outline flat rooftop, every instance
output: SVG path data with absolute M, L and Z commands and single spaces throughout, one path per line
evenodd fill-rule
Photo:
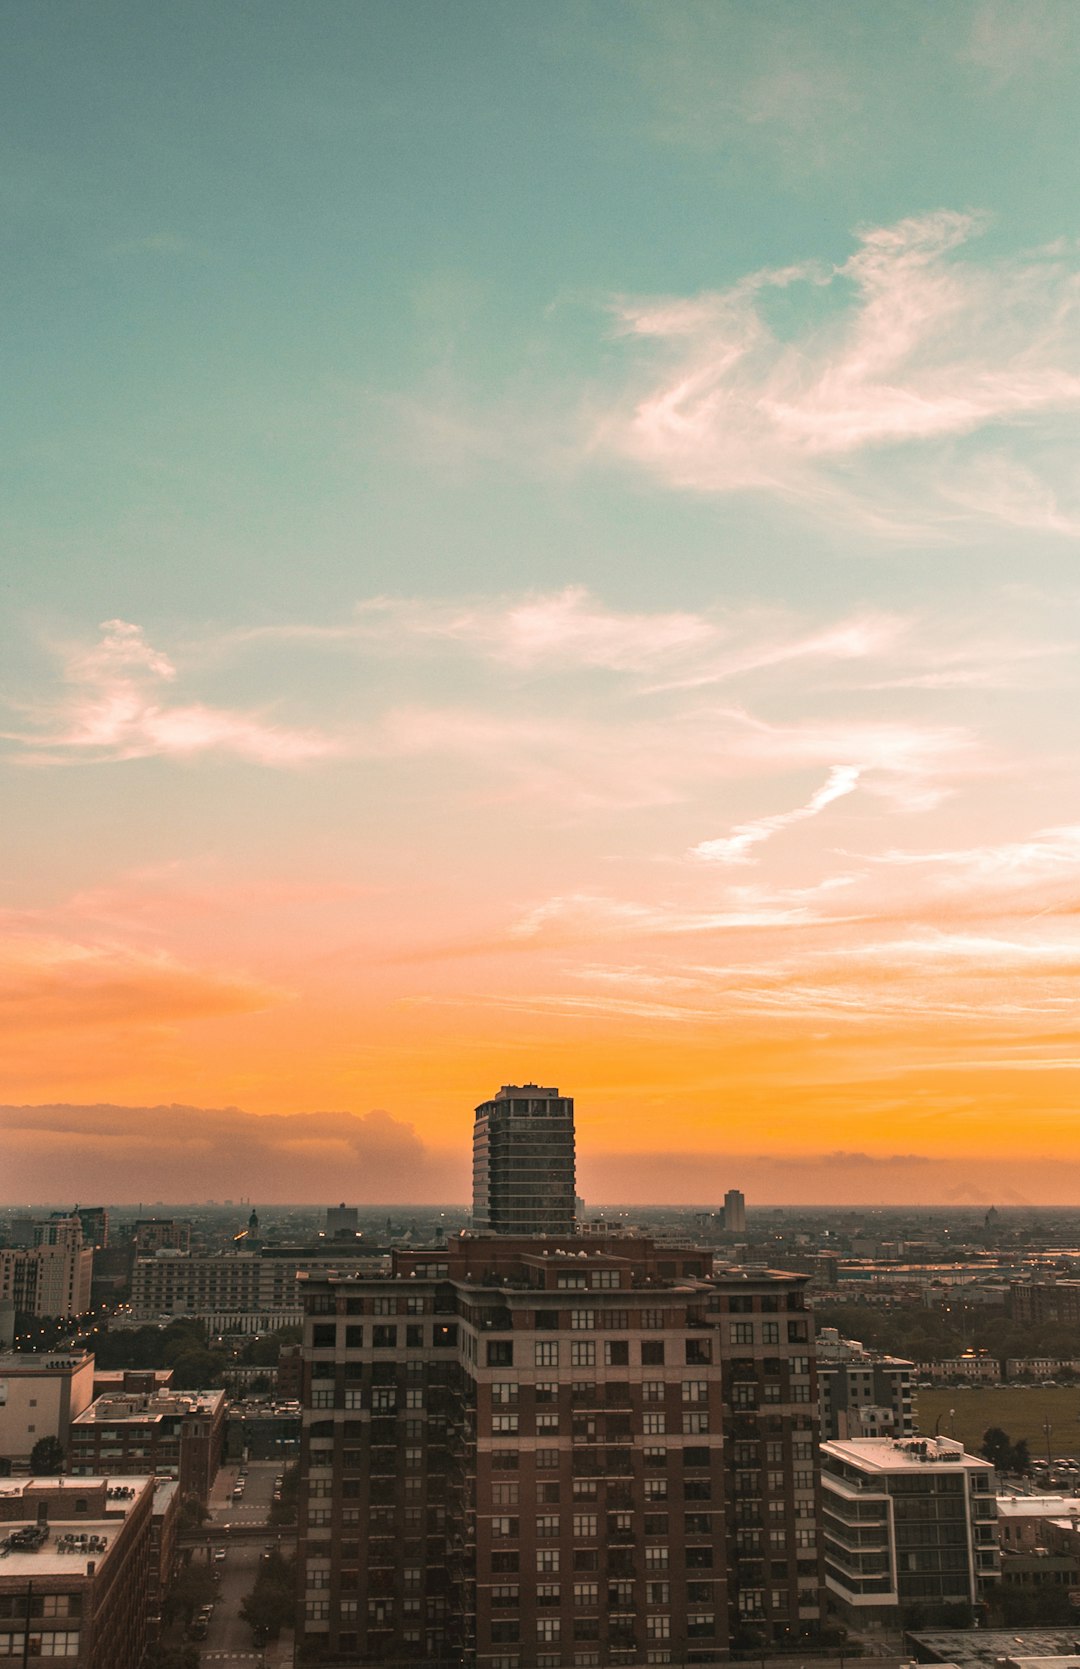
M 1074 1514 L 1080 1515 L 1080 1496 L 1059 1494 L 1026 1496 L 1001 1495 L 997 1497 L 999 1518 L 1003 1519 L 1037 1517 L 1042 1518 L 1062 1518 L 1067 1524 Z
M 36 1578 L 59 1577 L 84 1578 L 98 1571 L 111 1554 L 119 1532 L 129 1513 L 154 1486 L 152 1477 L 124 1477 L 103 1479 L 37 1479 L 0 1482 L 0 1508 L 6 1515 L 0 1523 L 0 1589 Z M 49 1500 L 49 1518 L 44 1524 L 38 1521 L 38 1504 L 43 1499 Z M 96 1499 L 88 1512 L 77 1512 L 76 1501 Z M 6 1517 L 19 1507 L 26 1509 L 20 1516 Z
M 982 1666 L 993 1669 L 1003 1660 L 1018 1661 L 1025 1658 L 1050 1658 L 1061 1664 L 1080 1653 L 1080 1619 L 1073 1629 L 1046 1630 L 993 1630 L 989 1629 L 917 1631 L 905 1635 L 919 1661 L 925 1663 L 953 1663 L 964 1669 Z
M 107 1392 L 101 1395 L 73 1421 L 73 1425 L 84 1426 L 98 1423 L 147 1425 L 163 1419 L 192 1414 L 213 1414 L 223 1403 L 226 1393 L 221 1389 L 179 1392 L 163 1389 L 153 1393 Z
M 967 1453 L 958 1441 L 942 1437 L 920 1437 L 916 1438 L 865 1438 L 828 1441 L 822 1445 L 822 1453 L 836 1457 L 861 1470 L 889 1474 L 904 1470 L 955 1468 L 992 1472 L 993 1468 L 988 1461 Z

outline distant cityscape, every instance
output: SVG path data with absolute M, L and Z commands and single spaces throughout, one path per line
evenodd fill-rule
M 475 1110 L 472 1209 L 273 1208 L 244 1201 L 160 1213 L 100 1205 L 3 1213 L 0 1275 L 0 1657 L 122 1669 L 248 1657 L 265 1665 L 445 1664 L 466 1669 L 579 1669 L 848 1654 L 965 1663 L 1005 1627 L 1020 1663 L 1024 1629 L 1069 1630 L 1080 1596 L 1080 1213 L 758 1210 L 730 1185 L 713 1209 L 594 1212 L 577 1196 L 574 1100 L 553 1087 L 505 1085 Z

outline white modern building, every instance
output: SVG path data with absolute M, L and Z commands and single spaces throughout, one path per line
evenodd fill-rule
M 835 1328 L 820 1328 L 817 1337 L 818 1383 L 822 1440 L 855 1437 L 907 1437 L 914 1433 L 914 1363 L 866 1348 L 860 1341 L 843 1338 Z
M 975 1607 L 1000 1576 L 994 1470 L 988 1462 L 965 1452 L 961 1443 L 944 1437 L 895 1439 L 871 1438 L 829 1441 L 821 1445 L 826 1584 L 837 1610 L 846 1621 L 859 1625 L 902 1623 L 906 1611 L 960 1603 Z

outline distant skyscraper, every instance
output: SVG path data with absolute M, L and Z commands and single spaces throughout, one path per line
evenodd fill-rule
M 724 1195 L 724 1229 L 728 1232 L 746 1232 L 746 1206 L 745 1197 L 742 1192 L 736 1189 L 730 1189 Z
M 473 1226 L 479 1232 L 528 1237 L 542 1235 L 573 1235 L 575 1222 L 575 1150 L 573 1098 L 560 1096 L 558 1089 L 527 1085 L 502 1087 L 494 1098 L 476 1107 L 473 1155 Z

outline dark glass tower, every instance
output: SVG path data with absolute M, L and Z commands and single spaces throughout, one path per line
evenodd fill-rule
M 558 1089 L 527 1085 L 502 1087 L 494 1098 L 476 1107 L 473 1155 L 473 1228 L 479 1232 L 521 1237 L 573 1235 L 575 1218 L 575 1150 L 573 1098 L 560 1096 Z

